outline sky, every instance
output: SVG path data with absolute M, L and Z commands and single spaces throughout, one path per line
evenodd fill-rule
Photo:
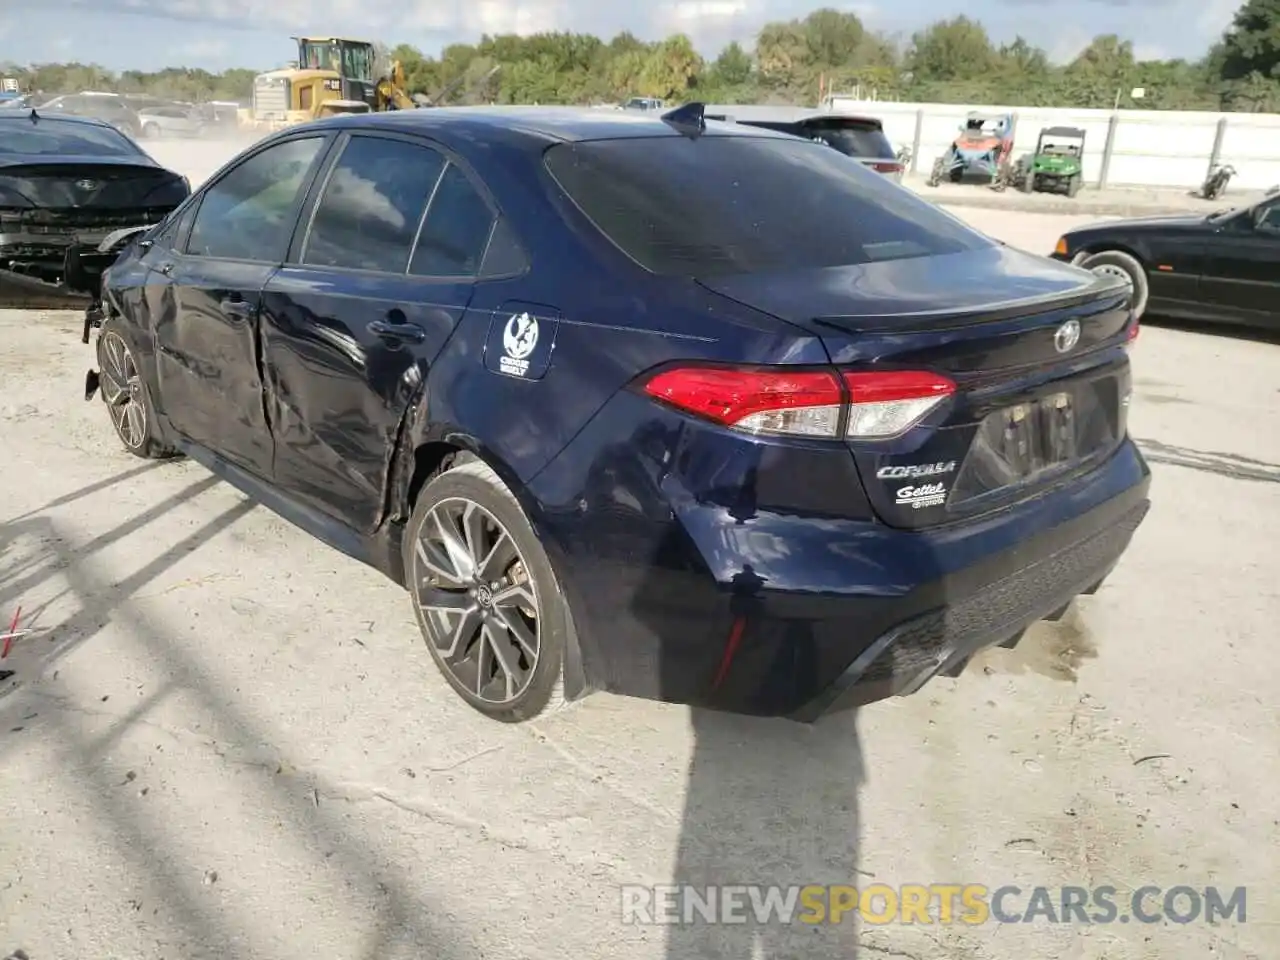
M 1021 34 L 1062 63 L 1072 58 L 1095 34 L 1116 33 L 1132 41 L 1140 58 L 1201 57 L 1226 27 L 1242 0 L 973 0 L 918 0 L 908 3 L 881 0 L 652 0 L 648 4 L 627 0 L 37 0 L 0 0 L 0 62 L 81 61 L 115 69 L 153 70 L 166 66 L 200 67 L 216 72 L 233 66 L 263 70 L 281 66 L 295 54 L 290 34 L 344 35 L 366 40 L 411 44 L 430 54 L 453 42 L 475 42 L 482 33 L 529 33 L 551 30 L 588 32 L 607 37 L 626 29 L 647 40 L 682 31 L 690 35 L 704 55 L 713 56 L 729 40 L 751 40 L 763 22 L 803 16 L 821 5 L 856 12 L 868 27 L 905 37 L 929 22 L 963 13 L 984 23 L 997 42 Z

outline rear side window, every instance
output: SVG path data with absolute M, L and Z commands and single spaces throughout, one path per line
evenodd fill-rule
M 32 122 L 25 116 L 18 119 L 6 120 L 0 124 L 0 156 L 53 156 L 66 155 L 86 157 L 137 157 L 143 152 L 131 141 L 113 128 L 49 119 Z
M 295 221 L 295 203 L 321 150 L 327 144 L 323 137 L 318 136 L 284 141 L 274 144 L 242 160 L 204 191 L 186 246 L 189 255 L 278 263 L 283 259 Z
M 444 156 L 427 147 L 379 137 L 353 136 L 327 179 L 310 227 L 302 262 L 309 265 L 349 268 L 403 274 L 407 269 L 421 217 L 445 164 Z
M 657 274 L 694 276 L 817 268 L 956 253 L 991 246 L 993 241 L 849 157 L 819 144 L 782 138 L 710 135 L 699 138 L 657 137 L 560 144 L 547 151 L 546 168 L 582 211 L 607 238 L 643 267 Z
M 446 168 L 430 204 L 410 266 L 410 274 L 426 277 L 473 277 L 478 275 L 494 224 L 494 213 L 461 169 L 451 164 Z

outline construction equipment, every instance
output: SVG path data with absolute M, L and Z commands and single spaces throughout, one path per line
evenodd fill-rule
M 1007 161 L 1013 149 L 1015 120 L 1011 114 L 990 114 L 976 111 L 969 114 L 957 137 L 942 156 L 935 160 L 928 181 L 929 186 L 938 186 L 944 178 L 957 184 L 966 176 L 981 176 L 991 183 L 998 178 L 1001 168 Z
M 375 47 L 369 42 L 339 38 L 295 37 L 298 58 L 287 67 L 263 73 L 254 79 L 250 122 L 254 127 L 274 129 L 335 114 L 368 112 L 376 106 Z
M 1023 193 L 1042 192 L 1065 192 L 1071 199 L 1076 196 L 1083 182 L 1083 159 L 1086 135 L 1084 129 L 1065 127 L 1050 127 L 1041 130 L 1034 154 L 1026 160 L 1018 176 L 1018 187 Z
M 273 129 L 336 114 L 375 112 L 435 106 L 454 92 L 466 79 L 465 74 L 452 82 L 434 97 L 408 93 L 404 68 L 398 60 L 385 60 L 371 42 L 345 38 L 293 37 L 297 44 L 297 59 L 287 67 L 262 74 L 255 79 L 249 123 L 255 127 Z M 495 66 L 480 82 L 485 82 L 500 69 Z

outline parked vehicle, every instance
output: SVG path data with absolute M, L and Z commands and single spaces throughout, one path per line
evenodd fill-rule
M 622 109 L 628 110 L 647 111 L 651 111 L 662 110 L 665 105 L 663 100 L 657 98 L 645 97 L 631 97 L 621 105 Z
M 875 171 L 900 180 L 906 167 L 906 156 L 897 153 L 884 133 L 882 121 L 868 117 L 816 111 L 800 108 L 742 105 L 732 106 L 715 106 L 706 107 L 706 119 L 728 121 L 784 133 L 823 143 L 857 160 Z M 904 154 L 910 154 L 904 146 Z
M 41 114 L 85 117 L 104 121 L 123 133 L 135 138 L 140 136 L 141 126 L 137 113 L 120 97 L 114 94 L 88 92 L 58 96 L 41 104 L 38 108 Z
M 1014 146 L 1015 122 L 1012 114 L 989 114 L 975 111 L 970 113 L 958 136 L 943 155 L 935 160 L 928 181 L 929 186 L 937 186 L 945 179 L 957 184 L 967 177 L 980 177 L 990 183 L 995 181 L 1003 166 L 1009 163 Z
M 1036 148 L 1020 178 L 1019 188 L 1024 192 L 1061 192 L 1072 198 L 1076 197 L 1083 183 L 1083 161 L 1086 133 L 1082 128 L 1052 127 L 1041 130 L 1037 142 Z
M 1207 320 L 1280 329 L 1280 274 L 1275 267 L 1280 260 L 1280 195 L 1271 195 L 1252 205 L 1205 215 L 1192 214 L 1107 221 L 1076 228 L 1061 236 L 1052 255 L 1055 259 L 1118 278 L 1132 287 L 1135 312 L 1186 319 Z
M 138 111 L 141 136 L 148 139 L 171 138 L 193 138 L 202 135 L 203 123 L 198 113 L 192 108 L 172 107 L 153 107 Z
M 1231 178 L 1236 174 L 1234 167 L 1227 165 L 1215 165 L 1207 177 L 1202 186 L 1200 193 L 1201 197 L 1208 200 L 1216 200 L 1224 194 Z
M 1132 317 L 1125 285 L 1000 244 L 825 146 L 746 125 L 708 123 L 699 104 L 647 119 L 590 109 L 464 108 L 337 117 L 269 136 L 229 163 L 157 229 L 127 247 L 105 277 L 94 374 L 120 441 L 139 457 L 186 453 L 304 529 L 405 584 L 431 654 L 457 695 L 491 718 L 518 722 L 595 689 L 722 710 L 805 719 L 918 688 L 938 673 L 955 674 L 978 648 L 1016 643 L 1025 627 L 1099 588 L 1147 510 L 1148 469 L 1125 429 Z
M 119 230 L 157 224 L 191 193 L 187 179 L 159 165 L 132 141 L 105 122 L 90 119 L 6 110 L 0 113 L 0 307 L 82 308 L 98 295 L 98 275 L 115 255 L 95 253 L 97 245 Z

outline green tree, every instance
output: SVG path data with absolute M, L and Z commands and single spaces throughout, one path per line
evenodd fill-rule
M 988 77 L 997 65 L 998 56 L 983 25 L 962 15 L 953 19 L 939 22 L 914 35 L 907 59 L 912 76 L 921 81 L 962 81 Z
M 1237 12 L 1224 38 L 1218 54 L 1221 78 L 1228 83 L 1250 80 L 1256 75 L 1263 82 L 1270 80 L 1280 81 L 1280 0 L 1248 0 Z
M 1098 36 L 1066 67 L 1051 66 L 1045 52 L 1020 37 L 995 48 L 981 24 L 964 16 L 940 21 L 916 33 L 903 54 L 894 41 L 871 30 L 853 13 L 823 6 L 803 18 L 765 23 L 755 38 L 753 56 L 742 43 L 730 43 L 708 64 L 687 36 L 676 35 L 650 44 L 625 31 L 607 40 L 575 32 L 487 35 L 472 43 L 453 44 L 432 57 L 409 45 L 393 46 L 385 53 L 403 65 L 409 91 L 434 97 L 448 91 L 448 102 L 598 103 L 640 94 L 678 100 L 696 96 L 710 102 L 815 104 L 821 79 L 828 89 L 845 90 L 858 86 L 884 97 L 930 102 L 1110 108 L 1129 87 L 1144 86 L 1147 95 L 1138 104 L 1149 109 L 1280 111 L 1280 0 L 1248 0 L 1216 46 L 1200 62 L 1137 60 L 1131 40 L 1113 35 Z M 192 101 L 251 98 L 254 71 L 232 70 L 221 74 L 178 66 L 150 72 L 132 70 L 116 74 L 97 65 L 73 62 L 5 66 L 0 73 L 18 78 L 23 88 L 51 95 L 86 90 L 112 90 Z

